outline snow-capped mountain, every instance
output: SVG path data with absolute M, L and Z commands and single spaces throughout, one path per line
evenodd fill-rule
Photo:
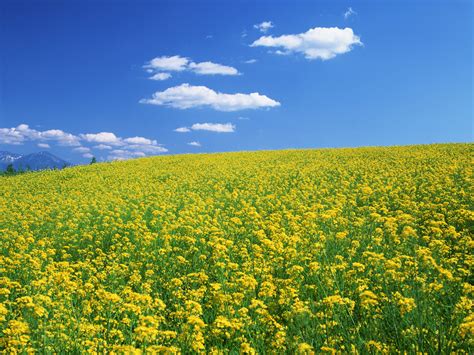
M 41 152 L 24 155 L 9 152 L 5 151 L 0 151 L 0 170 L 5 170 L 9 164 L 12 164 L 15 170 L 31 170 L 56 169 L 61 169 L 72 164 L 48 152 Z

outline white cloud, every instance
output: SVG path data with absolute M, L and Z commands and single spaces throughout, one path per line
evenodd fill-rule
M 111 150 L 112 148 L 113 147 L 104 144 L 100 144 L 92 147 L 95 149 L 102 150 Z
M 94 157 L 93 154 L 89 153 L 86 153 L 82 155 L 85 159 L 86 158 L 90 159 Z
M 79 137 L 63 131 L 55 129 L 43 131 L 39 131 L 31 128 L 25 124 L 21 124 L 16 127 L 10 128 L 0 128 L 0 144 L 12 144 L 17 145 L 22 144 L 26 141 L 53 141 L 63 146 L 76 146 L 80 145 L 79 141 Z
M 149 79 L 159 81 L 163 81 L 168 79 L 171 78 L 172 75 L 170 73 L 166 73 L 160 72 L 161 73 L 157 73 L 150 77 Z
M 238 120 L 250 120 L 250 118 L 248 117 L 242 116 L 237 117 Z
M 80 153 L 86 153 L 90 152 L 90 148 L 81 146 L 81 147 L 74 148 L 73 151 Z
M 243 62 L 246 64 L 253 64 L 257 62 L 257 59 L 250 59 Z
M 189 59 L 178 55 L 173 56 L 167 56 L 157 57 L 153 59 L 147 64 L 144 66 L 146 69 L 150 69 L 158 71 L 182 71 L 186 69 L 189 61 Z
M 201 147 L 201 144 L 200 143 L 196 141 L 192 141 L 192 142 L 187 143 L 188 145 L 196 147 Z
M 156 140 L 152 140 L 142 137 L 130 137 L 132 138 L 127 138 L 123 140 L 125 142 L 130 144 L 147 145 L 155 145 L 157 144 Z
M 228 123 L 223 124 L 217 123 L 196 123 L 191 126 L 192 131 L 193 130 L 202 130 L 221 133 L 230 133 L 235 132 L 235 125 Z
M 196 63 L 192 62 L 189 64 L 189 68 L 197 74 L 204 75 L 240 75 L 237 69 L 233 67 L 223 65 L 207 61 L 207 62 Z
M 110 156 L 120 156 L 120 159 L 126 159 L 134 157 L 164 153 L 168 151 L 164 146 L 151 139 L 135 136 L 136 137 L 121 138 L 110 132 L 91 133 L 75 135 L 57 129 L 53 129 L 44 131 L 39 131 L 31 128 L 25 124 L 20 124 L 19 126 L 11 128 L 0 128 L 0 144 L 4 144 L 21 145 L 28 141 L 36 141 L 38 147 L 45 148 L 51 147 L 45 141 L 53 141 L 60 145 L 73 147 L 72 151 L 83 154 L 84 157 L 90 157 L 86 154 L 91 154 L 91 149 L 104 150 L 112 150 Z M 100 143 L 90 147 L 82 145 L 88 143 Z
M 142 145 L 137 144 L 133 145 L 130 145 L 123 148 L 132 151 L 140 151 L 149 154 L 155 154 L 164 153 L 168 151 L 169 150 L 160 145 Z
M 113 150 L 109 156 L 108 155 L 108 160 L 125 160 L 140 157 L 144 157 L 147 155 L 143 152 L 138 151 L 132 152 L 125 150 Z
M 180 133 L 185 133 L 190 132 L 190 129 L 187 127 L 181 127 L 177 128 L 173 131 Z
M 357 11 L 356 13 L 350 6 L 344 13 L 343 15 L 345 20 L 346 19 L 347 20 L 350 16 L 357 15 Z
M 141 99 L 140 103 L 169 106 L 174 108 L 183 109 L 187 109 L 195 107 L 210 107 L 219 111 L 235 111 L 247 109 L 255 109 L 259 108 L 280 106 L 279 102 L 258 93 L 243 94 L 239 93 L 233 94 L 226 94 L 215 91 L 204 86 L 192 86 L 186 83 L 179 86 L 172 87 L 160 92 L 155 92 L 151 99 Z
M 102 132 L 98 133 L 93 133 L 81 134 L 80 137 L 84 140 L 88 142 L 95 143 L 104 143 L 112 145 L 121 145 L 122 143 L 120 139 L 113 133 L 109 132 Z
M 265 33 L 270 29 L 274 27 L 273 23 L 270 21 L 265 21 L 259 24 L 256 24 L 253 26 L 254 28 L 259 30 L 260 32 Z
M 164 80 L 169 79 L 172 75 L 168 72 L 179 71 L 190 71 L 200 75 L 238 75 L 240 74 L 236 68 L 208 61 L 198 63 L 194 62 L 187 58 L 176 55 L 177 56 L 164 56 L 155 58 L 144 65 L 145 70 L 150 73 L 156 73 L 148 79 L 155 80 Z
M 250 46 L 255 47 L 259 46 L 268 47 L 281 48 L 279 54 L 303 53 L 307 59 L 317 59 L 326 60 L 334 58 L 336 55 L 345 53 L 350 51 L 354 45 L 363 45 L 359 37 L 353 33 L 352 28 L 347 28 L 341 29 L 337 27 L 325 28 L 317 27 L 308 30 L 307 32 L 298 34 L 283 35 L 278 37 L 268 36 L 264 36 L 253 42 Z
M 20 145 L 24 143 L 25 139 L 25 136 L 19 131 L 15 128 L 0 128 L 0 144 L 16 145 Z

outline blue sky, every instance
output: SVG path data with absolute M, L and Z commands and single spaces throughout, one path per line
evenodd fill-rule
M 92 155 L 104 160 L 147 155 L 270 149 L 369 146 L 473 141 L 472 5 L 470 1 L 117 1 L 21 1 L 3 0 L 0 5 L 0 149 L 21 153 L 46 150 L 75 163 L 86 163 Z

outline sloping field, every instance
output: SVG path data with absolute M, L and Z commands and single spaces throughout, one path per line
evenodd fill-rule
M 474 147 L 472 143 L 380 148 L 305 150 L 156 157 L 0 178 L 0 351 L 82 352 L 87 351 L 127 353 L 132 351 L 167 352 L 301 353 L 340 352 L 471 352 L 473 345 L 473 261 L 471 164 Z

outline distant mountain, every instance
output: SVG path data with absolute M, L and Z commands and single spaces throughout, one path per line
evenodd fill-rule
M 48 152 L 41 152 L 24 155 L 22 155 L 5 151 L 0 151 L 0 170 L 5 170 L 9 164 L 12 164 L 15 170 L 31 170 L 56 169 L 61 169 L 72 164 Z

